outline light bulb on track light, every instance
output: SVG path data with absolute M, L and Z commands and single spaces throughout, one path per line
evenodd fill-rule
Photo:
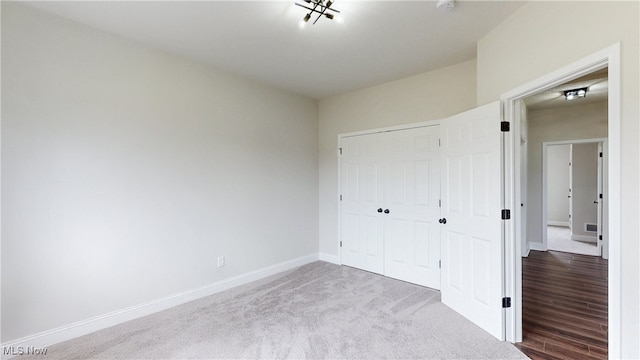
M 304 3 L 296 3 L 294 4 L 305 9 L 310 12 L 305 14 L 304 18 L 299 22 L 298 27 L 303 28 L 307 22 L 308 23 L 312 15 L 314 15 L 314 21 L 311 23 L 315 24 L 319 19 L 323 17 L 332 20 L 336 18 L 337 22 L 343 22 L 337 19 L 340 11 L 331 7 L 336 1 L 330 0 L 303 0 Z

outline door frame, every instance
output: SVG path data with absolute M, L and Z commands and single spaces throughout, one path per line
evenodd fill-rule
M 541 209 L 542 213 L 542 243 L 541 248 L 530 248 L 533 250 L 547 251 L 548 247 L 547 242 L 547 228 L 548 202 L 547 198 L 548 188 L 548 168 L 547 164 L 548 156 L 548 147 L 556 145 L 591 144 L 597 144 L 607 149 L 607 138 L 592 138 L 590 139 L 567 140 L 555 141 L 544 141 L 542 144 L 542 205 Z M 600 173 L 606 171 L 606 168 L 602 168 L 598 164 L 598 183 L 602 175 L 606 180 L 606 174 Z M 603 193 L 603 202 L 608 204 L 608 191 Z M 598 220 L 598 233 L 602 228 L 602 223 L 606 218 Z M 599 247 L 601 258 L 605 253 L 604 248 Z M 608 155 L 608 151 L 603 151 L 603 159 Z M 598 184 L 598 191 L 602 190 L 602 184 Z M 570 220 L 571 228 L 573 234 L 573 223 L 571 218 Z M 570 174 L 570 185 L 572 189 L 573 187 Z M 573 200 L 573 190 L 570 198 Z M 571 216 L 573 216 L 573 211 L 570 210 Z M 603 206 L 601 201 L 598 206 Z M 601 242 L 597 241 L 598 245 Z M 570 157 L 572 162 L 572 157 Z
M 620 213 L 621 194 L 620 190 L 621 176 L 620 146 L 621 134 L 621 85 L 620 42 L 610 46 L 501 95 L 504 120 L 512 123 L 513 131 L 506 133 L 504 181 L 505 187 L 505 205 L 512 209 L 516 209 L 515 221 L 505 221 L 505 282 L 507 296 L 513 297 L 514 307 L 506 309 L 506 340 L 513 342 L 522 342 L 522 244 L 516 231 L 521 221 L 519 212 L 521 180 L 520 171 L 520 148 L 519 144 L 521 131 L 520 117 L 517 102 L 529 96 L 601 69 L 608 67 L 608 146 L 609 162 L 608 166 L 609 182 L 606 191 L 609 195 L 608 218 L 609 222 L 608 309 L 608 335 L 609 357 L 618 359 L 621 354 L 621 315 L 620 311 L 621 299 L 621 245 L 620 236 L 621 232 Z

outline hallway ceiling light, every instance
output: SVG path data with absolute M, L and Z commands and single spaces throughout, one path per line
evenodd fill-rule
M 586 97 L 586 94 L 588 89 L 589 88 L 585 87 L 583 88 L 568 90 L 564 91 L 564 95 L 567 101 L 568 100 L 574 100 L 574 99 Z
M 297 3 L 294 4 L 304 8 L 310 11 L 308 12 L 300 22 L 301 27 L 309 21 L 312 15 L 318 14 L 317 18 L 314 20 L 313 25 L 323 16 L 329 19 L 334 19 L 335 15 L 340 13 L 340 11 L 335 9 L 331 8 L 333 1 L 329 0 L 304 0 L 308 5 Z

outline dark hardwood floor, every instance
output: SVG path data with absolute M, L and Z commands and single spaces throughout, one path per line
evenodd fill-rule
M 529 257 L 523 259 L 523 342 L 515 345 L 532 359 L 606 359 L 608 352 L 608 298 L 608 261 L 598 257 L 550 251 L 546 252 L 531 251 Z

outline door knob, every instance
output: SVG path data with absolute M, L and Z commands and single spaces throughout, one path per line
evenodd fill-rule
M 383 211 L 383 209 L 382 208 L 378 208 L 377 211 L 378 213 L 382 213 Z
M 439 219 L 439 223 L 444 224 L 446 224 L 446 218 L 441 218 L 443 219 Z
M 389 214 L 390 213 L 389 209 L 385 209 L 384 212 L 385 214 Z

